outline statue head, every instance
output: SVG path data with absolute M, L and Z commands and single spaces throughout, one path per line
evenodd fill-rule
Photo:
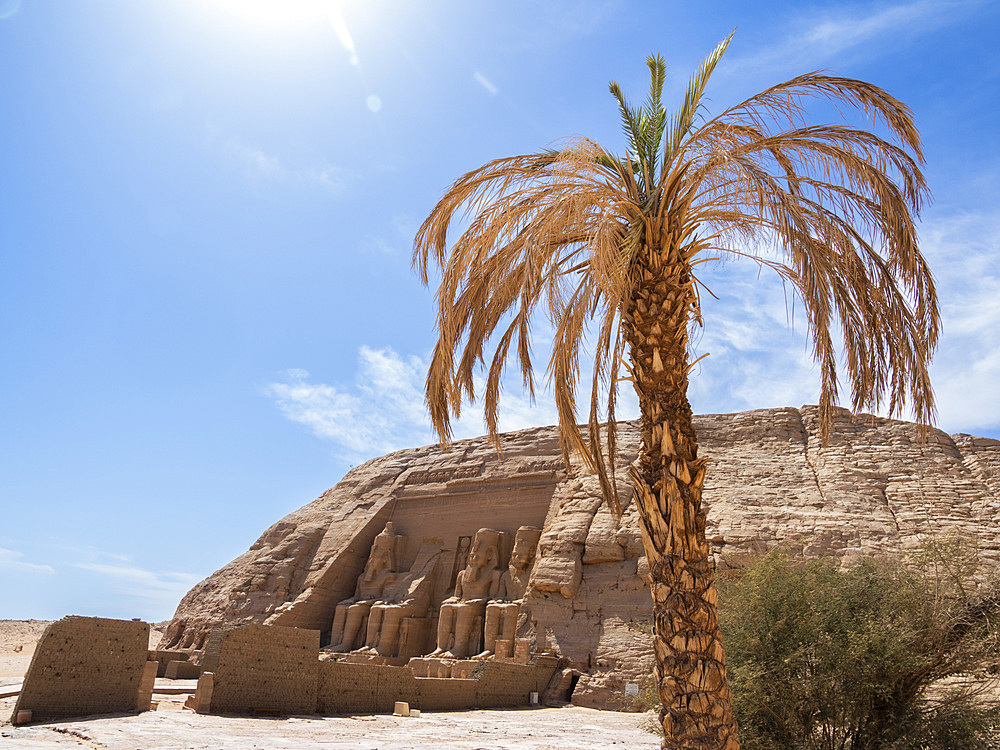
M 394 531 L 392 522 L 387 522 L 384 530 L 377 535 L 373 543 L 365 569 L 364 578 L 365 582 L 371 582 L 380 575 L 395 570 L 395 548 L 397 536 Z
M 526 572 L 531 566 L 535 558 L 536 548 L 541 535 L 541 529 L 531 526 L 522 526 L 517 530 L 510 558 L 510 567 L 512 571 Z
M 484 528 L 477 531 L 473 540 L 470 550 L 466 570 L 470 580 L 477 580 L 482 571 L 497 568 L 499 563 L 499 550 L 500 532 L 493 529 Z

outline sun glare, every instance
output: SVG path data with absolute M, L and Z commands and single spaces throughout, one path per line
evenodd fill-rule
M 356 68 L 367 91 L 365 105 L 370 112 L 377 113 L 383 108 L 382 99 L 368 86 L 353 36 L 344 15 L 351 17 L 351 26 L 372 7 L 353 0 L 212 0 L 211 4 L 203 4 L 201 8 L 209 8 L 216 14 L 227 18 L 226 25 L 242 27 L 238 30 L 258 38 L 273 31 L 283 36 L 308 29 L 319 31 L 324 25 L 346 53 L 349 64 Z
M 341 12 L 349 0 L 214 0 L 214 5 L 228 15 L 255 26 L 267 27 L 296 26 L 304 24 L 325 23 L 329 25 L 339 42 L 348 54 L 350 63 L 358 67 L 359 62 L 353 38 Z
M 329 17 L 332 11 L 339 16 L 339 4 L 333 0 L 214 0 L 215 4 L 230 14 L 252 22 L 266 25 L 295 23 L 321 20 Z

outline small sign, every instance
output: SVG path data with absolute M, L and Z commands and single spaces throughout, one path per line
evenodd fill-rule
M 626 683 L 625 688 L 625 694 L 628 696 L 639 696 L 639 685 L 635 683 Z

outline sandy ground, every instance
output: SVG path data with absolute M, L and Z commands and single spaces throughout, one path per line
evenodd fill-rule
M 36 620 L 2 620 L 0 624 L 0 686 L 19 683 L 27 670 L 37 642 L 49 622 Z
M 78 747 L 118 750 L 182 750 L 206 748 L 231 750 L 262 749 L 363 748 L 461 748 L 471 750 L 502 750 L 507 748 L 544 749 L 586 748 L 590 750 L 617 748 L 659 748 L 658 739 L 638 728 L 642 718 L 634 714 L 623 714 L 576 707 L 512 710 L 492 710 L 425 714 L 418 718 L 386 716 L 328 717 L 291 717 L 283 719 L 242 718 L 199 715 L 187 710 L 164 710 L 132 715 L 121 715 L 28 725 L 24 727 L 0 726 L 0 747 L 32 749 Z
M 114 715 L 86 717 L 14 727 L 9 722 L 16 698 L 0 699 L 0 749 L 94 748 L 100 750 L 242 750 L 356 748 L 375 749 L 446 748 L 474 750 L 505 750 L 512 747 L 533 750 L 659 748 L 659 740 L 641 728 L 646 716 L 574 707 L 425 713 L 419 718 L 384 716 L 253 718 L 200 715 L 182 707 L 184 695 L 154 694 L 157 710 L 134 715 Z M 48 623 L 40 621 L 0 621 L 0 685 L 19 683 L 28 667 L 35 644 Z M 151 633 L 151 645 L 158 643 L 160 632 Z

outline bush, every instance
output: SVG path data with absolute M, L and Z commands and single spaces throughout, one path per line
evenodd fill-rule
M 946 750 L 998 747 L 989 743 L 1000 726 L 1000 709 L 981 695 L 996 673 L 1000 600 L 987 585 L 975 584 L 976 561 L 953 546 L 933 547 L 902 562 L 866 558 L 844 569 L 836 560 L 798 562 L 781 552 L 768 554 L 736 578 L 720 583 L 720 616 L 727 653 L 729 679 L 744 750 Z

